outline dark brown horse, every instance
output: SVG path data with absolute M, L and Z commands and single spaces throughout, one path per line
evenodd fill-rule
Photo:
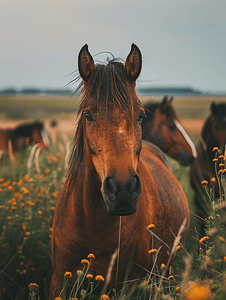
M 53 273 L 50 289 L 50 299 L 59 294 L 63 275 L 67 271 L 72 272 L 74 279 L 77 275 L 77 270 L 82 268 L 80 261 L 91 252 L 95 254 L 96 258 L 92 263 L 89 271 L 96 275 L 100 274 L 106 276 L 111 257 L 117 248 L 120 216 L 122 223 L 118 282 L 122 282 L 125 278 L 128 268 L 130 268 L 129 278 L 140 278 L 146 274 L 143 268 L 150 269 L 153 263 L 152 256 L 148 253 L 151 248 L 151 235 L 145 227 L 151 223 L 155 224 L 155 233 L 171 247 L 174 241 L 173 233 L 177 234 L 182 222 L 187 219 L 182 239 L 183 244 L 186 240 L 189 224 L 189 212 L 186 198 L 180 185 L 170 170 L 164 158 L 161 150 L 147 141 L 142 146 L 142 132 L 141 125 L 145 112 L 136 94 L 135 89 L 136 80 L 141 70 L 141 53 L 138 47 L 132 43 L 131 51 L 124 64 L 114 59 L 106 65 L 95 64 L 86 44 L 80 51 L 78 59 L 79 72 L 83 80 L 84 90 L 83 99 L 79 109 L 75 139 L 75 145 L 71 161 L 70 170 L 58 199 L 53 223 L 52 260 Z M 167 249 L 164 245 L 159 252 L 158 263 L 166 263 L 168 259 Z M 155 239 L 154 248 L 159 248 L 162 243 Z M 112 283 L 114 282 L 116 272 L 113 268 Z
M 192 164 L 197 155 L 196 149 L 193 143 L 183 128 L 180 124 L 174 108 L 171 103 L 173 99 L 173 96 L 169 99 L 165 96 L 161 103 L 155 103 L 149 102 L 144 105 L 146 112 L 146 118 L 144 118 L 142 125 L 142 138 L 156 145 L 163 151 L 169 155 L 173 158 L 180 162 L 181 165 L 187 166 Z
M 27 143 L 38 143 L 41 148 L 47 148 L 49 143 L 48 137 L 47 134 L 44 129 L 43 124 L 44 123 L 40 122 L 36 121 L 37 122 L 29 123 L 25 123 L 18 126 L 14 129 L 12 129 L 0 130 L 0 151 L 2 152 L 6 150 L 10 155 L 11 159 L 13 157 L 13 153 L 17 151 L 21 140 L 22 139 L 24 144 Z
M 190 175 L 191 185 L 194 190 L 195 194 L 194 200 L 196 207 L 196 213 L 204 220 L 206 219 L 211 208 L 208 199 L 208 197 L 201 182 L 205 180 L 213 186 L 214 184 L 215 188 L 214 189 L 215 197 L 219 197 L 219 191 L 217 181 L 211 184 L 210 179 L 217 176 L 215 170 L 213 159 L 215 158 L 215 154 L 213 150 L 214 147 L 219 147 L 219 154 L 225 155 L 226 137 L 226 103 L 221 103 L 217 104 L 214 102 L 212 102 L 210 108 L 210 114 L 204 124 L 201 134 L 201 139 L 197 148 L 197 152 L 198 156 L 194 163 L 191 167 Z M 205 222 L 201 221 L 201 231 L 203 232 Z

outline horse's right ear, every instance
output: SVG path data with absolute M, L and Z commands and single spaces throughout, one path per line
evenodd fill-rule
M 78 66 L 79 72 L 82 78 L 85 82 L 87 82 L 93 73 L 94 69 L 94 61 L 91 55 L 88 50 L 88 46 L 86 43 L 81 49 L 78 56 Z
M 125 64 L 126 74 L 127 79 L 132 82 L 134 83 L 138 77 L 141 71 L 142 63 L 142 56 L 140 51 L 138 47 L 134 44 L 131 45 L 131 50 L 128 56 L 127 57 Z
M 214 100 L 211 104 L 211 107 L 210 108 L 212 113 L 215 114 L 216 114 L 217 109 L 217 105 L 215 101 Z

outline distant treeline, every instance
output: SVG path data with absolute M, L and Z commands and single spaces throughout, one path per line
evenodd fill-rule
M 138 92 L 139 95 L 202 95 L 202 92 L 189 87 L 151 87 L 147 87 L 145 88 L 138 88 L 137 92 Z
M 6 89 L 0 90 L 0 95 L 9 95 L 26 94 L 54 94 L 59 95 L 72 94 L 73 92 L 72 90 L 68 89 L 48 89 L 30 88 L 26 88 L 19 90 L 15 88 L 8 88 Z

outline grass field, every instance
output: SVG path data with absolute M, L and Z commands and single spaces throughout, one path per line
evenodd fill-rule
M 65 178 L 67 171 L 67 166 L 65 162 L 67 141 L 73 141 L 71 136 L 66 137 L 62 134 L 58 138 L 57 145 L 51 145 L 48 150 L 42 150 L 39 158 L 34 156 L 30 167 L 28 163 L 28 158 L 31 152 L 31 146 L 19 150 L 15 161 L 11 162 L 4 153 L 0 167 L 0 296 L 0 300 L 17 299 L 38 299 L 35 285 L 28 287 L 31 282 L 39 285 L 39 292 L 41 300 L 47 299 L 50 278 L 52 272 L 50 263 L 52 223 L 56 200 Z M 193 194 L 189 182 L 189 167 L 181 167 L 175 160 L 169 159 L 174 173 L 183 187 L 189 203 L 191 214 L 191 226 L 190 233 L 186 247 L 178 251 L 178 259 L 173 266 L 171 278 L 161 278 L 163 270 L 159 270 L 157 274 L 147 275 L 136 288 L 138 292 L 137 300 L 146 297 L 153 299 L 226 299 L 226 215 L 224 210 L 214 210 L 208 221 L 208 231 L 204 240 L 200 240 L 197 221 L 194 217 Z M 78 102 L 76 98 L 50 98 L 29 97 L 25 98 L 15 97 L 6 99 L 0 96 L 0 102 L 2 122 L 23 120 L 60 118 L 67 119 L 68 114 L 75 114 Z M 208 114 L 209 106 L 212 100 L 225 102 L 226 98 L 196 97 L 198 98 L 175 98 L 174 102 L 179 118 L 205 118 Z M 76 295 L 78 299 L 89 299 L 88 291 L 84 289 L 82 293 Z M 196 133 L 191 132 L 191 137 L 197 144 L 199 128 Z M 202 294 L 202 298 L 191 296 L 191 292 Z M 121 299 L 130 299 L 129 295 L 121 295 Z M 85 278 L 81 275 L 78 279 L 80 282 Z M 221 178 L 225 184 L 224 174 Z M 94 285 L 98 283 L 94 281 Z

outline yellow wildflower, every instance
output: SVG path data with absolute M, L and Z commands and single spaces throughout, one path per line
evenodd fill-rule
M 226 257 L 225 255 L 223 259 L 224 261 L 225 263 L 226 261 Z
M 66 272 L 65 272 L 64 276 L 69 276 L 69 278 L 72 277 L 72 273 L 68 271 Z
M 213 176 L 210 180 L 211 182 L 215 182 L 216 180 L 215 176 L 214 178 Z
M 82 259 L 81 262 L 81 264 L 85 264 L 89 265 L 89 261 L 86 259 Z
M 48 168 L 44 170 L 45 175 L 46 174 L 50 173 L 50 168 L 49 170 Z
M 212 151 L 218 151 L 219 150 L 218 147 L 214 147 Z
M 105 281 L 104 277 L 101 275 L 97 275 L 95 278 L 96 281 Z
M 151 250 L 150 249 L 148 253 L 150 253 L 148 254 L 155 253 L 157 252 L 157 249 L 152 249 Z
M 11 216 L 8 216 L 7 219 L 10 220 L 11 218 Z
M 163 262 L 161 265 L 161 268 L 166 268 L 166 266 Z
M 171 275 L 167 278 L 170 280 L 174 280 L 175 282 L 175 279 L 173 275 Z
M 17 185 L 21 186 L 23 183 L 22 179 L 21 181 L 20 179 L 17 183 Z
M 51 194 L 56 198 L 58 197 L 58 192 L 54 192 L 54 193 Z
M 93 274 L 88 274 L 87 273 L 86 278 L 93 279 Z
M 222 159 L 220 158 L 224 159 L 224 155 L 221 155 L 217 158 L 219 158 Z
M 203 237 L 199 240 L 200 244 L 203 244 L 203 242 L 209 239 L 209 238 L 210 237 L 206 236 L 204 237 Z
M 213 161 L 213 162 L 217 162 L 218 160 L 218 158 L 214 158 Z
M 219 175 L 223 172 L 225 171 L 223 170 L 219 170 L 218 172 L 218 176 Z
M 0 192 L 2 192 L 2 189 L 0 187 Z

